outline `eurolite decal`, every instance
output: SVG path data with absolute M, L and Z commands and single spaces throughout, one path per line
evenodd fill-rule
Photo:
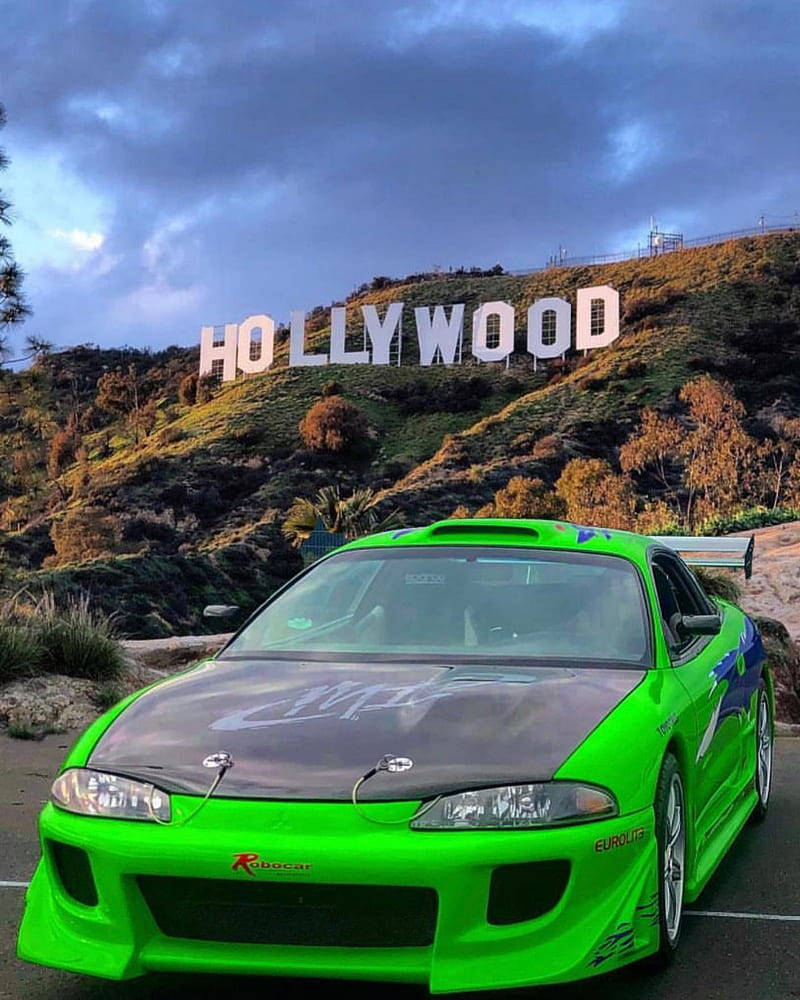
M 594 847 L 595 851 L 600 853 L 617 848 L 623 847 L 643 839 L 645 835 L 645 827 L 637 827 L 618 835 L 617 834 L 596 840 Z

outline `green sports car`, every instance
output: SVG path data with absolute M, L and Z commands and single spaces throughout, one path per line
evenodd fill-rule
M 361 538 L 324 558 L 272 596 L 216 657 L 133 695 L 96 721 L 71 749 L 40 818 L 42 857 L 31 884 L 19 936 L 19 956 L 32 962 L 120 980 L 156 970 L 264 974 L 419 982 L 437 993 L 561 982 L 594 975 L 646 957 L 666 963 L 679 945 L 683 907 L 695 899 L 749 817 L 763 818 L 770 795 L 774 694 L 759 632 L 742 610 L 707 596 L 676 550 L 692 562 L 749 566 L 753 548 L 744 540 L 657 539 L 560 521 L 453 520 Z

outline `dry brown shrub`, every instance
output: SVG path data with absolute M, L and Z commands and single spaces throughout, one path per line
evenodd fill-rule
M 367 445 L 369 428 L 366 416 L 356 405 L 340 396 L 334 395 L 320 399 L 311 406 L 299 424 L 298 428 L 303 442 L 307 448 L 315 451 L 335 453 L 351 453 L 363 450 Z
M 119 544 L 121 533 L 121 526 L 117 517 L 98 507 L 87 507 L 67 512 L 65 515 L 51 524 L 50 533 L 55 550 L 55 556 L 49 557 L 45 564 L 53 565 L 82 562 L 115 552 Z

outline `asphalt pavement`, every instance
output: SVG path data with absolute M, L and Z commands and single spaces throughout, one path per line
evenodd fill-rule
M 777 740 L 772 804 L 766 824 L 744 829 L 702 897 L 690 908 L 678 957 L 671 969 L 656 975 L 636 966 L 573 986 L 482 995 L 513 1000 L 524 995 L 539 1000 L 585 1000 L 588 994 L 600 1000 L 623 997 L 627 1000 L 734 1000 L 786 1000 L 800 998 L 800 738 Z M 23 909 L 24 884 L 31 876 L 38 853 L 35 831 L 36 817 L 56 769 L 68 748 L 68 739 L 57 735 L 35 743 L 13 741 L 0 735 L 0 1000 L 185 1000 L 224 993 L 240 1000 L 297 996 L 334 1000 L 344 992 L 342 982 L 162 975 L 123 983 L 109 983 L 28 965 L 15 958 L 16 929 Z M 352 1000 L 422 1000 L 428 993 L 424 988 L 353 982 L 345 987 Z

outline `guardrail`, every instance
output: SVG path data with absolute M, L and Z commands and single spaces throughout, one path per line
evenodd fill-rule
M 594 266 L 634 259 L 649 259 L 717 243 L 753 236 L 761 236 L 774 233 L 800 231 L 800 218 L 791 225 L 764 225 L 725 232 L 684 240 L 681 247 L 653 254 L 647 246 L 639 247 L 635 250 L 621 251 L 614 253 L 558 258 L 551 261 L 547 265 L 520 269 L 507 269 L 506 273 L 519 276 L 547 271 L 555 268 L 585 266 Z

